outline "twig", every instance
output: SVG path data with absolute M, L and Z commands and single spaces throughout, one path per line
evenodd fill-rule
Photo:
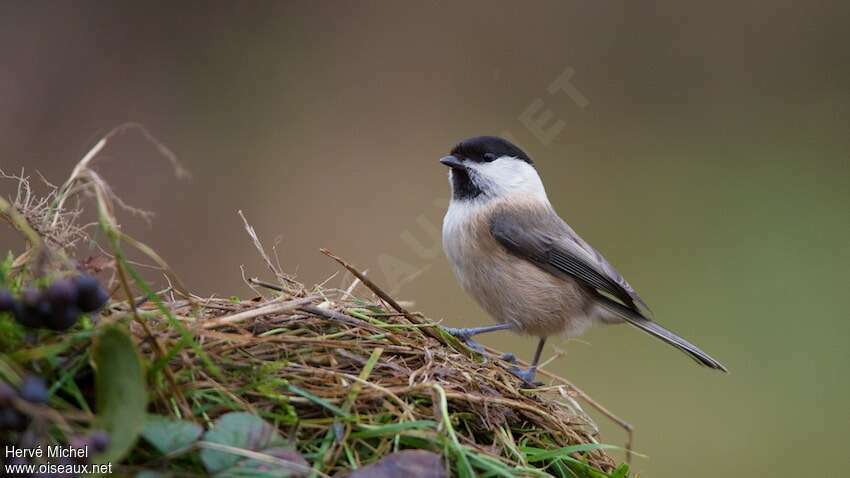
M 294 280 L 279 270 L 271 260 L 257 234 L 255 230 L 250 224 L 241 210 L 239 210 L 238 214 L 243 221 L 245 229 L 265 263 L 267 267 L 275 276 L 282 285 L 286 284 L 292 287 L 292 289 L 287 289 L 287 292 L 296 292 L 300 285 Z
M 382 334 L 386 332 L 373 325 L 350 316 L 328 309 L 312 305 L 306 305 L 304 306 L 298 307 L 298 309 L 311 314 L 338 321 L 362 328 L 376 334 Z M 400 345 L 401 343 L 396 337 L 389 335 L 386 338 L 396 345 Z
M 246 280 L 251 284 L 257 285 L 268 289 L 273 290 L 280 292 L 284 292 L 283 288 L 277 285 L 267 282 L 261 280 L 257 278 L 250 278 Z
M 67 180 L 57 192 L 54 215 L 52 226 L 56 225 L 65 202 L 70 195 L 70 191 L 75 182 L 88 172 L 93 172 L 90 167 L 90 163 L 99 155 L 113 137 L 128 130 L 134 129 L 139 131 L 145 138 L 149 142 L 156 148 L 159 153 L 169 161 L 174 169 L 176 176 L 181 179 L 187 178 L 191 175 L 180 163 L 176 155 L 142 125 L 138 123 L 129 122 L 119 125 L 111 130 L 93 146 L 77 164 Z
M 340 299 L 340 301 L 345 300 L 351 297 L 353 292 L 360 283 L 361 282 L 359 278 L 355 277 L 355 278 L 349 286 L 344 292 L 344 293 Z M 368 270 L 364 270 L 362 274 L 365 276 L 368 272 Z
M 241 276 L 243 280 L 246 284 L 256 295 L 261 297 L 262 293 L 256 288 L 253 285 L 250 281 L 246 274 L 245 266 L 240 264 L 240 268 Z
M 318 299 L 317 295 L 283 302 L 274 301 L 264 306 L 254 309 L 249 310 L 203 322 L 202 329 L 210 329 L 228 325 L 232 325 L 261 316 L 267 315 L 284 313 L 293 311 L 304 305 L 308 304 Z
M 410 321 L 416 324 L 422 324 L 426 322 L 420 319 L 421 318 L 410 312 L 403 307 L 394 299 L 377 285 L 352 265 L 343 259 L 335 255 L 327 249 L 321 247 L 320 252 L 331 258 L 337 262 L 356 277 L 364 285 L 396 311 L 402 314 Z M 436 326 L 423 328 L 423 331 L 430 336 L 441 341 L 445 340 Z
M 388 294 L 382 290 L 382 289 L 360 272 L 353 266 L 341 258 L 335 255 L 325 248 L 321 248 L 320 252 L 331 258 L 337 262 L 350 272 L 375 294 L 398 312 L 403 314 L 410 319 L 413 315 L 405 309 Z

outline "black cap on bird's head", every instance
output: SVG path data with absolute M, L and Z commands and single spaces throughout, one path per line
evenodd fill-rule
M 543 190 L 541 184 L 538 188 L 539 180 L 531 159 L 524 151 L 509 141 L 495 136 L 479 136 L 463 140 L 452 149 L 449 155 L 440 159 L 441 164 L 449 167 L 454 200 L 467 200 L 482 197 L 496 197 L 515 191 L 527 191 L 531 188 Z
M 446 158 L 453 157 L 460 161 L 466 160 L 478 163 L 490 162 L 503 157 L 509 157 L 524 161 L 529 164 L 534 164 L 529 156 L 521 149 L 509 141 L 505 139 L 493 136 L 478 136 L 463 140 L 454 147 Z M 446 165 L 452 167 L 451 165 L 441 160 Z

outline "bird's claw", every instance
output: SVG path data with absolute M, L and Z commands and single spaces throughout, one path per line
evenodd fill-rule
M 470 341 L 471 336 L 468 329 L 462 328 L 447 327 L 443 327 L 444 331 L 464 342 Z
M 508 362 L 516 366 L 517 360 L 516 356 L 512 353 L 506 352 L 508 353 L 503 353 L 500 357 L 501 360 Z
M 534 378 L 536 374 L 536 369 L 522 369 L 518 367 L 514 366 L 509 368 L 509 372 L 514 375 L 521 379 L 527 387 L 531 388 L 535 388 L 543 385 L 543 382 L 535 382 Z
M 467 329 L 461 328 L 450 328 L 446 327 L 448 328 L 444 328 L 445 331 L 459 340 L 463 342 L 471 349 L 478 353 L 483 354 L 485 353 L 485 349 L 483 345 L 476 341 L 471 338 L 472 337 Z
M 485 353 L 485 347 L 480 343 L 476 341 L 471 339 L 466 339 L 468 340 L 463 340 L 466 345 L 466 346 L 478 353 L 484 355 Z

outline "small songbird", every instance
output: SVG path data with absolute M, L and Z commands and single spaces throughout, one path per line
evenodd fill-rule
M 511 370 L 526 383 L 532 385 L 546 339 L 553 335 L 575 337 L 594 324 L 628 323 L 683 351 L 702 365 L 726 372 L 724 366 L 694 345 L 649 319 L 648 307 L 637 293 L 603 256 L 580 237 L 557 214 L 548 200 L 543 184 L 529 156 L 511 142 L 497 137 L 483 136 L 464 140 L 439 161 L 448 167 L 452 196 L 443 224 L 442 239 L 445 252 L 461 285 L 496 321 L 496 325 L 446 330 L 473 346 L 472 336 L 492 331 L 507 330 L 540 338 L 530 369 L 522 370 L 515 367 Z

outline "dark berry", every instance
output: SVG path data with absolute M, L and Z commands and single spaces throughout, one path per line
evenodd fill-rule
M 10 291 L 4 289 L 0 291 L 0 312 L 8 312 L 13 311 L 16 302 L 13 296 Z
M 23 380 L 19 388 L 19 394 L 22 399 L 35 404 L 42 404 L 47 403 L 49 396 L 49 390 L 44 380 L 40 377 L 33 375 L 27 375 Z
M 105 451 L 109 445 L 110 441 L 109 435 L 106 431 L 100 430 L 96 430 L 89 435 L 88 439 L 93 451 L 96 453 L 101 453 Z
M 15 312 L 15 316 L 19 323 L 28 327 L 43 327 L 50 314 L 50 305 L 43 294 L 37 289 L 31 288 L 22 291 L 20 309 Z
M 17 396 L 16 390 L 10 385 L 4 382 L 0 382 L 0 407 L 6 406 L 11 403 L 13 399 Z
M 55 281 L 47 288 L 44 294 L 48 302 L 55 308 L 59 308 L 77 303 L 78 295 L 78 289 L 76 285 L 71 279 L 63 278 Z
M 28 418 L 17 410 L 10 407 L 0 408 L 0 430 L 8 430 L 20 432 L 26 429 L 28 425 Z
M 84 312 L 88 313 L 96 311 L 105 305 L 109 298 L 106 292 L 95 278 L 89 275 L 79 275 L 74 280 L 78 290 L 77 306 Z
M 22 325 L 29 327 L 38 327 L 37 320 L 37 316 L 28 312 L 25 312 L 23 304 L 19 301 L 14 304 L 11 312 L 16 321 Z
M 39 328 L 44 327 L 45 316 L 36 310 L 28 308 L 22 308 L 21 312 L 16 313 L 16 320 L 22 325 L 29 328 Z
M 68 443 L 68 447 L 76 449 L 83 448 L 90 444 L 88 438 L 80 435 L 74 435 L 69 438 Z
M 88 437 L 77 435 L 71 437 L 68 441 L 68 447 L 75 449 L 84 449 L 88 447 L 92 448 L 90 439 Z M 89 461 L 87 456 L 81 456 L 74 459 L 76 463 L 83 464 Z
M 41 301 L 42 295 L 41 291 L 39 289 L 30 287 L 25 289 L 21 293 L 21 301 L 25 307 L 34 307 Z
M 25 308 L 34 309 L 41 314 L 50 314 L 50 302 L 47 301 L 47 296 L 45 296 L 43 291 L 34 287 L 27 287 L 21 294 L 21 304 Z
M 81 314 L 81 312 L 76 305 L 69 305 L 58 309 L 54 307 L 52 310 L 52 314 L 46 319 L 46 326 L 52 330 L 63 331 L 68 329 L 77 323 L 78 319 Z

